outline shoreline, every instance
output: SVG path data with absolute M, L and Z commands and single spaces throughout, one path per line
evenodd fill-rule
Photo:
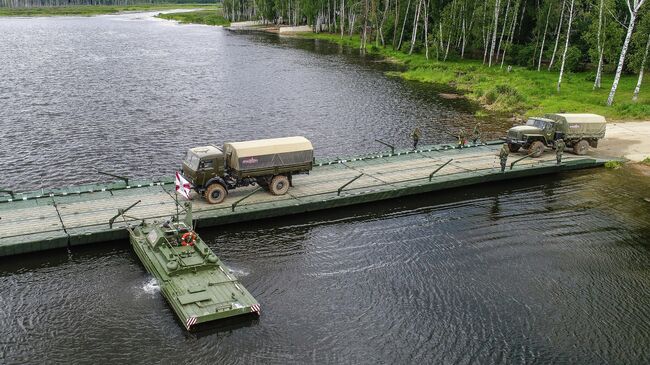
M 620 80 L 616 100 L 613 106 L 607 107 L 605 103 L 613 75 L 607 74 L 603 75 L 603 88 L 593 90 L 589 80 L 590 72 L 586 71 L 565 74 L 562 92 L 556 92 L 557 71 L 535 71 L 520 66 L 488 67 L 479 60 L 467 59 L 436 61 L 433 54 L 428 60 L 424 54 L 414 53 L 410 55 L 405 52 L 393 50 L 390 46 L 382 47 L 369 41 L 365 53 L 382 57 L 384 61 L 404 66 L 407 70 L 399 72 L 391 71 L 386 74 L 407 80 L 438 84 L 456 89 L 453 98 L 461 97 L 477 103 L 487 112 L 505 115 L 518 119 L 556 112 L 579 113 L 587 112 L 603 115 L 611 122 L 630 121 L 650 121 L 650 97 L 647 90 L 650 86 L 650 82 L 645 81 L 637 102 L 631 101 L 632 93 L 637 79 L 635 75 L 623 75 Z M 282 29 L 291 27 L 258 22 L 242 22 L 240 26 L 225 28 L 231 31 L 257 31 L 275 34 L 282 36 L 325 41 L 344 46 L 360 49 L 360 38 L 358 34 L 342 36 L 334 33 L 294 32 L 283 32 Z
M 650 98 L 642 96 L 638 102 L 618 103 L 611 107 L 606 107 L 603 100 L 603 105 L 580 103 L 581 97 L 570 98 L 570 90 L 557 95 L 558 104 L 564 108 L 549 108 L 542 105 L 533 105 L 532 95 L 520 92 L 512 86 L 507 76 L 511 72 L 495 67 L 490 69 L 477 60 L 436 61 L 419 54 L 409 55 L 403 52 L 369 45 L 366 53 L 381 56 L 383 62 L 404 66 L 406 71 L 388 71 L 387 75 L 401 78 L 406 80 L 437 84 L 453 88 L 457 92 L 438 94 L 441 99 L 456 99 L 463 98 L 476 103 L 487 113 L 501 114 L 516 120 L 523 120 L 527 117 L 560 111 L 565 112 L 587 112 L 604 115 L 609 123 L 636 122 L 650 121 Z M 286 27 L 271 26 L 262 24 L 225 28 L 231 31 L 257 31 L 275 34 L 286 37 L 321 40 L 349 47 L 359 48 L 360 41 L 358 35 L 340 37 L 339 34 L 302 32 L 286 33 L 279 31 Z M 565 81 L 568 85 L 585 78 L 588 72 L 568 74 Z M 626 109 L 631 105 L 644 109 L 641 115 L 629 115 Z M 634 76 L 627 75 L 621 78 L 621 83 L 632 84 L 636 82 Z M 521 67 L 513 67 L 512 73 L 538 73 Z M 586 94 L 599 93 L 605 95 L 608 89 L 602 89 L 594 91 L 590 89 Z M 541 71 L 538 75 L 555 77 L 555 72 Z M 618 100 L 632 91 L 626 92 L 619 88 Z M 499 82 L 493 83 L 490 76 L 500 77 Z M 545 99 L 551 102 L 555 101 L 553 95 Z
M 434 55 L 427 60 L 424 54 L 410 54 L 370 44 L 367 48 L 366 53 L 382 56 L 388 62 L 405 66 L 408 70 L 401 72 L 388 72 L 389 75 L 413 81 L 441 84 L 456 89 L 461 96 L 477 103 L 487 111 L 510 115 L 516 118 L 521 118 L 549 113 L 561 112 L 574 113 L 588 112 L 603 115 L 610 121 L 650 121 L 650 100 L 647 89 L 650 83 L 646 81 L 638 102 L 632 102 L 631 98 L 636 79 L 635 75 L 624 75 L 621 79 L 615 105 L 608 107 L 604 104 L 609 88 L 592 90 L 591 81 L 587 81 L 590 72 L 570 73 L 566 75 L 562 93 L 555 92 L 556 72 L 530 70 L 519 66 L 512 66 L 511 70 L 495 66 L 490 69 L 479 60 L 458 60 L 436 61 Z M 359 48 L 360 42 L 358 35 L 340 37 L 340 34 L 320 33 L 298 33 L 294 35 L 306 39 L 323 40 L 351 47 Z M 610 82 L 614 75 L 604 75 L 603 86 Z

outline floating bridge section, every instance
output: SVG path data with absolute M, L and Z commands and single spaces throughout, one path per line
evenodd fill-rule
M 451 145 L 426 146 L 416 151 L 405 150 L 353 158 L 317 162 L 311 174 L 294 176 L 294 185 L 285 196 L 274 196 L 256 187 L 240 188 L 231 191 L 227 199 L 222 204 L 212 205 L 197 197 L 193 200 L 194 217 L 198 228 L 300 213 L 369 202 L 481 183 L 588 168 L 603 165 L 606 160 L 585 156 L 565 154 L 561 165 L 556 164 L 554 152 L 549 151 L 539 158 L 525 158 L 524 153 L 510 154 L 506 171 L 501 173 L 497 155 L 501 145 L 499 141 L 461 147 Z M 0 257 L 24 253 L 127 238 L 128 234 L 121 219 L 111 226 L 108 221 L 120 210 L 140 201 L 127 214 L 142 219 L 165 219 L 177 214 L 173 179 L 153 182 L 131 181 L 124 181 L 103 185 L 69 187 L 48 192 L 13 193 L 8 192 L 0 194 Z

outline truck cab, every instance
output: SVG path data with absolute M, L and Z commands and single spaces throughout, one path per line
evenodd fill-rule
M 193 184 L 195 189 L 199 194 L 203 194 L 206 188 L 216 179 L 221 180 L 225 170 L 224 157 L 223 152 L 218 147 L 212 146 L 204 146 L 188 149 L 182 163 L 182 170 L 184 177 Z
M 507 136 L 507 142 L 511 152 L 517 152 L 520 148 L 529 149 L 534 143 L 538 149 L 541 147 L 541 151 L 539 153 L 543 152 L 543 147 L 549 144 L 549 142 L 555 140 L 556 126 L 556 122 L 550 119 L 535 117 L 533 118 L 529 118 L 525 125 L 517 126 L 510 129 Z M 535 144 L 536 141 L 540 142 Z

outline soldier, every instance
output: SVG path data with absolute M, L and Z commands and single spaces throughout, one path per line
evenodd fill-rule
M 419 140 L 422 136 L 421 129 L 420 131 L 419 127 L 416 127 L 412 133 L 413 143 L 413 150 L 416 150 Z
M 465 145 L 466 139 L 466 133 L 464 129 L 464 128 L 461 127 L 458 132 L 458 144 L 461 148 L 462 147 Z
M 566 146 L 564 141 L 562 140 L 564 139 L 558 139 L 556 142 L 556 158 L 558 166 L 560 163 L 561 165 L 561 161 L 563 153 L 563 152 Z
M 500 162 L 501 168 L 501 172 L 505 171 L 506 164 L 509 153 L 509 148 L 507 143 L 504 143 L 499 153 Z
M 475 126 L 473 130 L 473 143 L 476 144 L 476 143 L 480 138 L 480 122 L 478 122 Z

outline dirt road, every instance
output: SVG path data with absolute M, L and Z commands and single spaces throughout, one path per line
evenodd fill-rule
M 608 123 L 605 138 L 599 142 L 597 149 L 592 149 L 590 154 L 595 156 L 618 157 L 623 157 L 635 162 L 641 161 L 647 157 L 650 157 L 650 121 L 645 121 L 641 122 L 622 122 Z

